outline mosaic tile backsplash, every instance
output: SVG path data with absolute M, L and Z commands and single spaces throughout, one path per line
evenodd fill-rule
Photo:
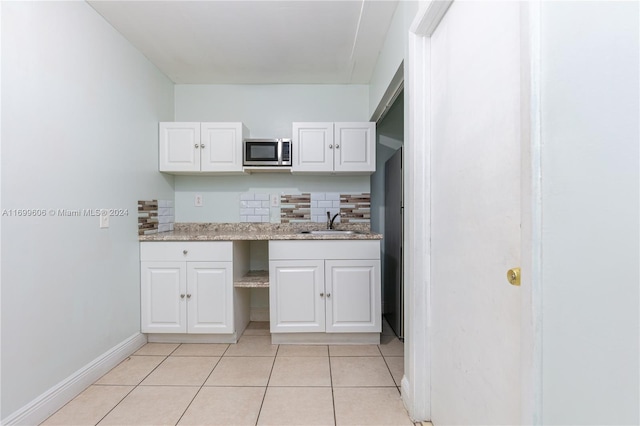
M 281 223 L 309 222 L 311 219 L 311 193 L 300 193 L 302 194 L 281 195 L 280 204 L 281 209 L 280 218 Z
M 166 200 L 138 200 L 138 235 L 145 235 L 154 234 L 160 232 L 172 231 L 174 227 L 175 216 L 174 201 Z
M 370 207 L 371 203 L 370 198 L 370 193 L 363 193 L 359 194 L 340 194 L 340 216 L 343 223 L 370 223 Z
M 338 213 L 341 215 L 336 218 L 336 223 L 370 223 L 370 193 L 343 194 L 337 193 L 302 193 L 300 194 L 284 194 L 280 196 L 281 208 L 280 219 L 281 223 L 312 222 L 327 222 L 327 211 L 333 216 Z

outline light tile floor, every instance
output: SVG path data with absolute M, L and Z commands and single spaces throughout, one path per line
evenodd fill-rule
M 413 425 L 401 401 L 399 388 L 403 370 L 403 344 L 385 326 L 380 345 L 327 346 L 271 345 L 268 323 L 250 323 L 238 344 L 147 344 L 108 373 L 44 422 L 43 425 Z

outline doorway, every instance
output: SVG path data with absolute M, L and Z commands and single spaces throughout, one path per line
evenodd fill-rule
M 394 95 L 394 99 L 377 122 L 376 129 L 377 138 L 376 145 L 376 156 L 377 160 L 376 171 L 371 178 L 371 221 L 372 231 L 384 234 L 381 246 L 382 306 L 383 316 L 393 332 L 400 340 L 404 339 L 403 261 L 403 182 L 402 149 L 404 142 L 404 93 L 402 89 Z

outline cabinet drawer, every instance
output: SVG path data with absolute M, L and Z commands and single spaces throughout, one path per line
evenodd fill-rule
M 183 242 L 140 242 L 140 261 L 232 261 L 232 241 L 206 242 L 198 242 L 187 241 Z
M 380 259 L 380 244 L 379 240 L 318 240 L 314 241 L 269 241 L 269 260 L 310 259 Z

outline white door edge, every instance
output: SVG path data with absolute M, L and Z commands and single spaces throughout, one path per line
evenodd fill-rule
M 541 51 L 541 0 L 531 0 L 521 3 L 521 58 L 522 98 L 521 109 L 522 113 L 521 204 L 521 260 L 522 264 L 521 301 L 521 423 L 525 425 L 542 424 L 542 253 L 542 217 L 541 120 L 540 77 Z
M 444 2 L 431 1 L 425 4 L 418 12 L 410 29 L 408 37 L 408 55 L 404 70 L 407 74 L 408 94 L 404 97 L 408 104 L 405 124 L 407 128 L 408 142 L 405 146 L 405 226 L 404 244 L 407 248 L 404 267 L 405 283 L 405 372 L 402 383 L 402 398 L 411 418 L 418 421 L 431 419 L 431 363 L 430 330 L 431 326 L 430 313 L 430 237 L 431 211 L 430 202 L 431 198 L 430 179 L 428 173 L 430 161 L 430 124 L 428 112 L 430 101 L 429 63 L 430 59 L 430 36 L 448 9 L 450 1 L 443 10 Z

